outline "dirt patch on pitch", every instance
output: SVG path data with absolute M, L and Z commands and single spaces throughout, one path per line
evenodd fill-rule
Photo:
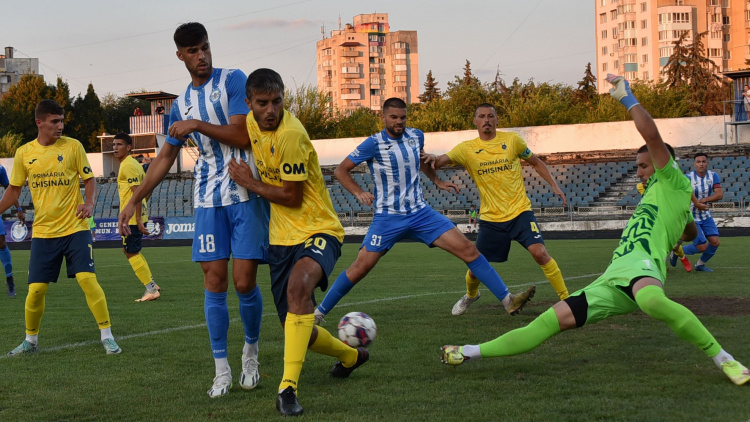
M 695 297 L 691 298 L 671 298 L 675 301 L 685 306 L 698 316 L 713 316 L 718 315 L 729 316 L 750 315 L 750 299 L 746 298 L 707 297 Z

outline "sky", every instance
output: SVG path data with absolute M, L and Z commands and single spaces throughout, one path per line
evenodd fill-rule
M 115 1 L 70 0 L 61 1 L 39 0 L 14 2 L 12 7 L 0 12 L 0 44 L 15 47 L 14 56 L 39 58 L 41 75 L 52 85 L 59 75 L 70 85 L 71 95 L 84 94 L 90 82 L 100 97 L 106 94 L 122 96 L 130 92 L 163 91 L 179 95 L 189 83 L 188 72 L 176 56 L 172 35 L 179 23 L 194 21 L 202 22 L 208 30 L 215 67 L 241 68 L 246 74 L 259 67 L 272 68 L 280 73 L 288 87 L 316 84 L 316 42 L 322 38 L 321 27 L 330 35 L 330 31 L 351 22 L 354 16 L 363 13 L 389 13 L 390 30 L 416 30 L 418 35 L 420 92 L 430 69 L 442 89 L 457 75 L 461 75 L 466 60 L 470 61 L 474 73 L 483 82 L 493 81 L 498 68 L 503 79 L 510 82 L 514 79 L 575 85 L 583 76 L 587 62 L 595 68 L 594 2 L 590 0 L 483 0 L 471 2 L 450 0 L 383 0 L 376 2 L 333 0 L 277 0 L 270 2 L 227 0 L 137 0 Z

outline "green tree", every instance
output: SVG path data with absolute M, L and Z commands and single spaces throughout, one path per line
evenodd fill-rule
M 123 97 L 119 97 L 109 92 L 101 98 L 101 102 L 104 124 L 106 131 L 111 134 L 115 134 L 119 132 L 130 133 L 130 118 L 133 114 L 133 110 L 139 105 L 143 110 L 148 110 L 150 106 L 148 101 L 142 100 L 127 96 Z
M 302 85 L 294 91 L 287 90 L 285 94 L 285 107 L 299 119 L 307 131 L 311 139 L 326 139 L 332 137 L 335 123 L 330 106 L 330 99 L 327 93 L 321 92 L 314 86 Z
M 36 138 L 38 132 L 34 117 L 34 111 L 36 106 L 41 99 L 54 98 L 54 87 L 48 86 L 44 81 L 43 77 L 39 75 L 29 74 L 23 74 L 18 82 L 12 86 L 7 93 L 3 95 L 0 101 L 0 134 L 4 134 L 9 132 L 20 134 L 26 143 Z
M 425 103 L 425 104 L 435 100 L 441 97 L 440 88 L 437 87 L 437 82 L 434 78 L 431 70 L 429 70 L 424 85 L 425 89 L 422 95 L 419 96 L 420 102 Z
M 597 96 L 596 82 L 597 78 L 593 74 L 591 68 L 591 63 L 589 62 L 586 67 L 583 79 L 577 83 L 578 87 L 574 97 L 580 101 L 589 102 Z
M 347 115 L 339 115 L 335 125 L 334 138 L 341 138 L 367 136 L 381 131 L 383 127 L 382 121 L 378 115 L 369 109 L 363 107 L 358 109 Z
M 102 135 L 105 129 L 102 107 L 99 99 L 91 82 L 84 97 L 77 96 L 72 105 L 72 116 L 68 132 L 69 136 L 76 138 L 83 144 L 87 152 L 100 151 L 100 144 L 97 136 Z
M 20 147 L 23 143 L 23 137 L 19 134 L 11 133 L 7 133 L 0 137 L 0 157 L 13 157 L 18 147 Z

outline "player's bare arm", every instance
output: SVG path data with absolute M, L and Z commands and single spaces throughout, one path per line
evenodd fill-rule
M 454 183 L 442 181 L 437 175 L 436 171 L 431 164 L 424 160 L 421 160 L 420 165 L 420 169 L 439 189 L 451 192 L 459 193 L 460 191 L 459 187 Z M 427 155 L 422 151 L 419 156 Z
M 229 173 L 231 178 L 241 186 L 269 201 L 275 203 L 285 206 L 295 208 L 301 205 L 303 198 L 303 190 L 304 182 L 300 181 L 284 181 L 281 187 L 269 185 L 255 178 L 248 164 L 241 160 L 231 160 L 229 164 Z
M 361 204 L 368 206 L 372 205 L 374 200 L 374 196 L 372 193 L 365 191 L 355 182 L 350 173 L 352 169 L 357 166 L 347 157 L 338 165 L 334 173 L 335 176 L 344 188 L 355 196 Z
M 241 114 L 231 116 L 229 124 L 225 125 L 215 125 L 201 120 L 193 119 L 178 121 L 172 124 L 169 129 L 169 135 L 180 140 L 186 140 L 190 133 L 197 132 L 216 140 L 226 145 L 239 148 L 248 148 L 250 145 L 250 140 L 247 132 L 246 123 L 246 115 Z
M 95 178 L 91 177 L 91 178 L 84 180 L 84 188 L 85 200 L 84 204 L 78 204 L 76 211 L 76 217 L 80 219 L 85 219 L 91 217 L 93 214 L 94 204 L 94 200 L 96 192 L 96 185 Z
M 423 151 L 420 154 L 420 159 L 424 164 L 428 164 L 434 169 L 438 169 L 448 165 L 452 164 L 451 160 L 445 153 L 439 156 L 432 154 L 428 154 Z
M 20 195 L 22 187 L 18 186 L 11 185 L 7 186 L 0 202 L 0 214 L 4 212 L 13 205 L 18 203 L 18 199 Z
M 138 188 L 134 191 L 132 196 L 128 203 L 123 207 L 119 217 L 118 224 L 121 234 L 127 236 L 131 234 L 128 223 L 135 212 L 135 203 L 139 207 L 142 200 L 150 195 L 154 189 L 163 179 L 177 158 L 180 148 L 169 143 L 165 143 L 158 155 L 152 162 L 147 173 L 143 181 Z
M 529 158 L 525 159 L 535 170 L 550 186 L 555 194 L 561 198 L 563 207 L 567 204 L 567 200 L 564 192 L 560 189 L 545 163 L 535 155 L 532 154 Z
M 712 189 L 714 189 L 714 193 L 711 195 L 707 197 L 703 198 L 701 198 L 698 202 L 702 204 L 707 204 L 711 202 L 719 201 L 724 198 L 723 188 L 719 187 L 716 187 Z
M 710 209 L 710 206 L 707 204 L 698 200 L 694 193 L 693 192 L 691 199 L 692 202 L 696 209 L 700 211 L 706 211 Z
M 135 209 L 135 215 L 137 224 L 139 231 L 145 235 L 148 235 L 149 233 L 142 221 L 142 208 L 144 207 L 134 207 Z M 135 186 L 131 186 L 130 188 L 133 193 L 137 190 L 139 186 Z

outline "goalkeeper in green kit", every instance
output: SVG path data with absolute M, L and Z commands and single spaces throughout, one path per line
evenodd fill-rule
M 609 316 L 627 314 L 639 309 L 651 317 L 667 324 L 675 334 L 699 348 L 738 386 L 750 382 L 750 371 L 727 353 L 691 311 L 666 297 L 662 288 L 666 278 L 665 257 L 679 239 L 690 241 L 698 234 L 689 209 L 692 191 L 690 182 L 681 172 L 674 160 L 672 148 L 664 143 L 651 116 L 635 99 L 626 80 L 620 76 L 608 75 L 607 81 L 613 84 L 610 94 L 624 105 L 632 117 L 637 129 L 647 143 L 638 150 L 636 161 L 638 175 L 646 188 L 642 199 L 623 231 L 620 242 L 606 271 L 591 284 L 557 303 L 525 327 L 511 331 L 491 341 L 477 345 L 443 346 L 441 357 L 443 363 L 454 365 L 479 358 L 507 356 L 528 352 L 559 332 L 595 323 Z

